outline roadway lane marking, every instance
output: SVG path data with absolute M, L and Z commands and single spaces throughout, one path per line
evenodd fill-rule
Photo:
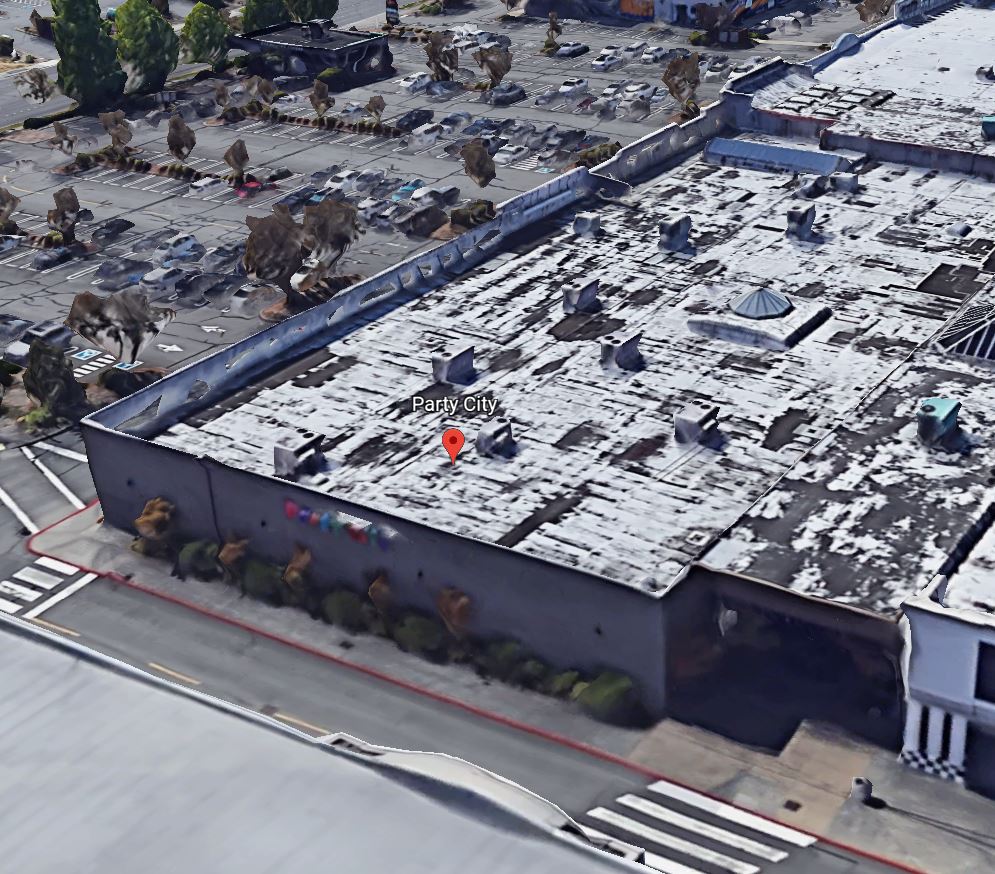
M 683 830 L 697 834 L 717 842 L 726 844 L 735 848 L 775 863 L 782 861 L 790 855 L 785 851 L 773 848 L 740 835 L 665 808 L 653 802 L 628 793 L 617 799 L 620 804 Z
M 605 808 L 596 808 L 586 814 L 590 817 L 605 822 L 627 832 L 710 865 L 729 871 L 733 874 L 760 874 L 761 869 L 755 865 L 741 861 L 647 826 L 642 823 Z
M 2 580 L 0 583 L 0 594 L 11 596 L 30 603 L 41 597 L 42 593 L 24 586 L 19 585 L 8 580 Z
M 64 600 L 87 585 L 99 576 L 91 573 L 85 575 L 49 599 L 29 610 L 24 614 L 24 618 L 31 619 L 35 618 L 56 604 Z
M 49 590 L 61 584 L 64 580 L 46 572 L 29 566 L 17 571 L 12 575 L 14 578 L 31 584 Z
M 272 717 L 295 726 L 314 732 L 319 736 L 325 736 L 333 733 L 330 730 L 299 719 L 295 717 L 277 711 L 272 714 Z
M 722 802 L 707 797 L 664 781 L 658 781 L 647 788 L 653 792 L 728 820 L 734 823 L 763 833 L 778 840 L 800 847 L 808 847 L 816 842 L 817 838 Z
M 698 869 L 691 868 L 678 862 L 670 860 L 656 854 L 649 853 L 644 850 L 645 856 L 645 865 L 665 874 L 705 874 Z M 599 839 L 613 839 L 608 834 L 589 827 L 585 825 L 584 829 L 587 834 Z
M 31 621 L 37 624 L 41 625 L 54 631 L 74 637 L 81 637 L 80 633 L 68 628 L 46 620 L 38 618 L 33 618 Z
M 79 571 L 79 567 L 45 556 L 41 556 L 36 559 L 34 563 L 50 570 L 52 570 L 67 576 L 73 575 Z
M 37 533 L 40 529 L 30 518 L 17 504 L 7 492 L 0 488 L 0 503 L 4 504 L 13 514 L 22 525 L 26 529 L 32 534 Z
M 21 451 L 24 455 L 42 474 L 66 499 L 73 506 L 79 510 L 85 509 L 85 503 L 76 496 L 62 481 L 57 475 L 53 472 L 27 447 L 22 447 Z
M 10 614 L 16 613 L 20 610 L 22 605 L 0 598 L 0 611 Z
M 164 666 L 154 662 L 148 662 L 147 666 L 160 673 L 190 685 L 200 685 L 201 681 L 197 679 L 172 670 Z
M 87 462 L 87 455 L 46 442 L 40 442 L 35 445 L 45 451 L 73 460 L 81 462 Z

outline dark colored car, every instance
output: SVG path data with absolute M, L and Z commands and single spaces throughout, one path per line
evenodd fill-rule
M 437 82 L 432 82 L 426 87 L 425 92 L 427 96 L 444 99 L 453 97 L 458 93 L 462 93 L 465 89 L 460 83 L 452 81 L 441 81 Z
M 224 245 L 205 255 L 200 263 L 204 271 L 215 272 L 226 270 L 241 260 L 245 251 L 245 244 L 244 242 Z
M 294 175 L 290 169 L 286 167 L 278 167 L 269 174 L 267 181 L 272 183 L 286 179 Z
M 138 284 L 143 276 L 154 268 L 151 262 L 127 258 L 117 258 L 103 262 L 94 274 L 95 278 L 101 280 L 101 288 L 108 291 L 117 291 Z
M 526 95 L 524 88 L 520 85 L 506 82 L 500 84 L 496 87 L 484 93 L 483 98 L 486 102 L 496 106 L 503 106 L 510 105 L 525 99 Z
M 313 185 L 307 185 L 285 195 L 276 202 L 276 205 L 283 205 L 292 211 L 301 207 L 319 190 L 317 186 Z
M 494 119 L 481 118 L 473 122 L 465 128 L 461 133 L 468 136 L 477 136 L 498 133 L 502 127 L 502 123 Z M 514 125 L 514 119 L 510 122 Z
M 94 229 L 91 235 L 91 240 L 98 243 L 106 243 L 118 238 L 124 233 L 135 227 L 134 223 L 122 218 L 113 218 L 102 223 Z
M 572 58 L 580 56 L 590 51 L 590 46 L 577 42 L 566 42 L 555 53 L 556 57 L 567 58 Z
M 508 140 L 503 137 L 495 135 L 481 137 L 485 147 L 491 156 L 495 155 L 501 148 L 508 144 Z
M 316 186 L 321 186 L 331 178 L 343 170 L 341 165 L 336 164 L 321 170 L 317 171 L 311 174 L 309 178 L 309 183 Z
M 433 111 L 425 109 L 415 109 L 404 114 L 389 124 L 406 132 L 410 132 L 419 127 L 432 121 L 434 115 Z
M 32 262 L 32 266 L 39 271 L 49 269 L 65 263 L 71 260 L 73 256 L 72 250 L 68 247 L 63 246 L 50 249 L 39 252 L 34 258 Z

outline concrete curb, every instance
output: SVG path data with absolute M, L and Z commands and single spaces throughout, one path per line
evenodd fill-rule
M 161 591 L 110 571 L 77 565 L 82 571 L 112 580 L 116 583 L 187 609 L 214 620 L 289 647 L 437 702 L 460 709 L 472 715 L 527 734 L 626 769 L 652 780 L 661 780 L 739 809 L 780 825 L 786 825 L 773 817 L 742 807 L 711 793 L 673 779 L 664 774 L 593 746 L 530 724 L 464 702 L 444 694 L 395 677 L 364 665 L 354 663 L 335 655 L 234 618 L 182 598 Z M 797 831 L 815 837 L 820 843 L 908 874 L 929 874 L 922 870 L 790 825 Z M 29 537 L 26 546 L 31 555 L 67 561 L 63 556 L 50 556 L 34 547 L 35 539 L 98 504 L 98 499 L 86 506 L 47 526 Z

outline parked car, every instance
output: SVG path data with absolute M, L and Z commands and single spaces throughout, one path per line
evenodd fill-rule
M 50 269 L 70 261 L 73 257 L 73 251 L 70 247 L 62 246 L 41 251 L 35 255 L 32 261 L 32 267 L 39 271 Z
M 410 196 L 410 203 L 416 207 L 426 204 L 433 203 L 437 206 L 442 207 L 453 205 L 459 200 L 460 190 L 458 186 L 453 185 L 444 187 L 426 186 L 418 189 Z
M 227 187 L 225 181 L 217 177 L 209 176 L 192 182 L 189 187 L 189 193 L 199 195 L 207 195 L 219 192 Z
M 645 64 L 652 64 L 661 62 L 668 57 L 671 50 L 661 46 L 647 47 L 643 52 L 640 58 L 641 62 Z
M 626 87 L 631 83 L 631 79 L 624 79 L 619 81 L 611 83 L 602 90 L 600 97 L 606 99 L 619 98 Z
M 148 261 L 126 258 L 113 258 L 101 263 L 94 275 L 94 279 L 99 279 L 101 290 L 116 291 L 138 284 L 143 276 L 152 269 L 153 265 Z
M 255 180 L 247 180 L 241 185 L 235 188 L 236 196 L 241 199 L 252 198 L 263 189 L 263 184 Z
M 395 226 L 399 232 L 420 237 L 427 237 L 448 221 L 448 217 L 444 211 L 433 203 L 429 203 L 416 208 L 407 215 L 395 222 Z
M 272 170 L 267 177 L 267 182 L 274 183 L 284 180 L 293 176 L 294 174 L 287 166 L 281 166 Z
M 487 135 L 480 138 L 489 154 L 493 156 L 502 148 L 508 144 L 508 140 L 504 137 L 496 135 Z
M 141 290 L 158 298 L 175 293 L 177 285 L 186 277 L 187 273 L 178 267 L 159 267 L 144 275 L 140 281 Z
M 453 97 L 458 93 L 464 93 L 464 87 L 460 82 L 445 80 L 444 81 L 432 82 L 426 87 L 425 94 L 430 97 L 445 99 Z
M 650 100 L 656 92 L 656 86 L 643 82 L 636 82 L 626 86 L 622 93 L 621 98 L 624 101 L 629 101 L 637 99 Z
M 576 144 L 576 151 L 583 151 L 608 142 L 610 141 L 608 136 L 593 134 L 589 134 Z
M 503 82 L 496 87 L 483 93 L 483 99 L 488 103 L 495 106 L 503 106 L 510 105 L 525 99 L 526 93 L 523 87 L 515 83 Z
M 535 106 L 547 106 L 563 98 L 555 86 L 548 89 L 536 97 L 533 102 Z
M 394 227 L 412 212 L 412 207 L 409 202 L 396 202 L 382 213 L 376 216 L 375 221 L 380 225 L 388 227 Z
M 647 42 L 640 40 L 632 43 L 623 48 L 620 53 L 624 57 L 630 59 L 634 59 L 641 56 L 647 47 Z
M 446 145 L 443 150 L 443 154 L 446 158 L 453 159 L 459 159 L 462 148 L 471 141 L 472 137 L 462 136 Z
M 74 332 L 63 323 L 50 319 L 37 322 L 29 327 L 22 336 L 21 340 L 29 345 L 35 340 L 40 340 L 49 345 L 63 349 L 73 344 L 76 336 Z
M 579 42 L 566 42 L 556 51 L 555 56 L 563 58 L 572 58 L 580 56 L 590 51 L 590 46 Z
M 535 133 L 535 125 L 530 122 L 519 121 L 514 124 L 503 131 L 502 135 L 506 137 L 511 144 L 520 145 L 524 143 L 527 139 Z
M 592 62 L 592 69 L 597 72 L 609 72 L 623 66 L 625 59 L 619 54 L 608 54 L 600 57 Z
M 397 81 L 400 89 L 410 94 L 415 94 L 426 89 L 426 88 L 432 81 L 431 75 L 425 72 L 417 72 L 408 75 Z
M 245 242 L 221 245 L 202 258 L 201 265 L 205 271 L 214 272 L 228 269 L 244 256 L 245 248 Z
M 377 217 L 385 211 L 390 205 L 391 201 L 373 197 L 368 197 L 358 203 L 357 206 L 358 217 L 364 224 L 369 225 L 374 224 Z
M 403 131 L 410 132 L 419 127 L 432 121 L 434 114 L 433 110 L 421 109 L 415 109 L 404 114 L 391 122 L 393 126 Z
M 194 261 L 204 256 L 206 250 L 192 234 L 178 233 L 161 243 L 153 252 L 153 263 L 159 266 L 170 266 L 173 261 Z
M 572 97 L 579 96 L 588 91 L 589 85 L 588 81 L 583 78 L 571 78 L 565 80 L 559 87 L 558 92 L 565 97 Z
M 453 133 L 472 121 L 472 117 L 469 112 L 461 111 L 457 111 L 446 116 L 438 123 L 445 134 L 449 134 Z
M 503 147 L 497 151 L 494 156 L 494 160 L 496 164 L 509 164 L 526 158 L 530 153 L 527 147 L 520 145 L 514 145 L 510 144 Z
M 373 168 L 359 172 L 354 181 L 354 189 L 360 192 L 367 192 L 373 189 L 383 181 L 385 175 L 383 171 L 378 169 Z
M 347 170 L 336 174 L 327 180 L 323 186 L 323 190 L 326 195 L 330 193 L 339 193 L 343 194 L 355 188 L 360 174 L 358 170 Z
M 468 34 L 459 37 L 453 40 L 452 45 L 457 51 L 462 52 L 471 51 L 479 46 L 477 34 Z
M 425 148 L 434 144 L 442 132 L 442 126 L 437 123 L 427 123 L 413 130 L 408 140 L 408 147 L 415 149 Z
M 284 206 L 293 211 L 303 206 L 309 199 L 312 195 L 318 191 L 317 186 L 311 185 L 306 185 L 285 195 L 278 200 L 275 204 Z
M 369 114 L 364 104 L 351 101 L 337 113 L 338 117 L 345 121 L 355 121 L 365 117 Z
M 91 241 L 99 243 L 106 243 L 118 238 L 125 232 L 135 227 L 134 223 L 125 219 L 119 218 L 114 218 L 103 222 L 91 233 Z
M 501 124 L 496 119 L 480 118 L 468 125 L 462 132 L 466 136 L 478 136 L 484 134 L 491 134 L 496 133 L 500 130 Z
M 412 179 L 399 188 L 390 198 L 394 201 L 399 201 L 408 199 L 414 192 L 425 185 L 424 181 L 420 179 Z
M 477 45 L 482 47 L 490 45 L 495 45 L 506 48 L 510 48 L 511 44 L 511 38 L 507 35 L 484 31 L 478 31 L 474 34 L 477 40 Z
M 299 103 L 302 99 L 300 95 L 295 93 L 286 93 L 279 96 L 275 99 L 274 103 L 278 105 L 291 105 Z
M 310 183 L 317 186 L 322 186 L 332 177 L 342 170 L 342 165 L 334 164 L 322 170 L 317 171 L 311 174 L 309 178 Z

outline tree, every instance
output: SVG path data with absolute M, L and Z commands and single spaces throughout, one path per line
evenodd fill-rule
M 338 10 L 339 4 L 338 0 L 285 0 L 285 6 L 293 20 L 304 22 L 319 19 L 333 19 Z
M 167 147 L 170 153 L 179 161 L 185 161 L 196 144 L 196 137 L 194 132 L 185 122 L 180 115 L 176 114 L 170 118 L 169 129 L 167 135 Z
M 198 2 L 185 19 L 180 37 L 184 61 L 188 63 L 206 63 L 215 64 L 227 55 L 227 43 L 228 27 L 217 10 L 202 2 Z
M 54 17 L 52 26 L 55 46 L 60 58 L 57 69 L 59 89 L 86 109 L 98 108 L 117 101 L 123 94 L 126 78 L 117 58 L 114 40 L 102 28 L 100 8 L 96 0 L 52 0 Z
M 247 33 L 263 29 L 272 25 L 285 22 L 290 18 L 283 0 L 247 0 L 242 13 L 242 30 Z
M 115 19 L 117 33 L 118 55 L 121 65 L 128 75 L 127 91 L 142 90 L 161 91 L 168 76 L 176 67 L 179 51 L 179 38 L 163 17 L 145 0 L 126 0 L 117 9 Z

